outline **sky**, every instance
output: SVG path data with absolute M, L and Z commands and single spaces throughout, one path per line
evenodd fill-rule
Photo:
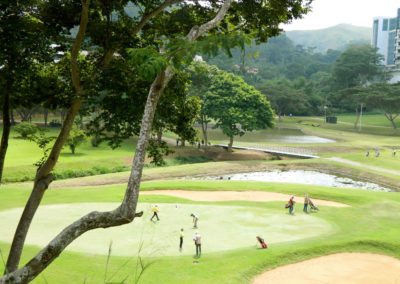
M 395 17 L 397 14 L 397 8 L 400 8 L 400 0 L 314 0 L 311 5 L 313 10 L 303 17 L 303 19 L 293 21 L 291 24 L 281 26 L 285 30 L 300 30 L 321 29 L 343 23 L 351 24 L 357 26 L 361 26 L 372 27 L 372 22 L 374 17 Z

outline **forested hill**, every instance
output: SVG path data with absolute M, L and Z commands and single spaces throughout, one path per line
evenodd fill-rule
M 368 43 L 371 41 L 372 29 L 368 27 L 363 27 L 355 26 L 348 24 L 340 24 L 325 29 L 315 30 L 306 30 L 290 31 L 286 32 L 286 36 L 292 40 L 295 45 L 301 45 L 305 47 L 316 47 L 315 52 L 324 52 L 330 49 L 339 50 L 343 50 L 348 44 L 355 43 Z

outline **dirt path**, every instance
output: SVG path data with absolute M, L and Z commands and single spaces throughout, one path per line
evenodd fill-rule
M 291 197 L 287 194 L 284 194 L 272 192 L 252 191 L 244 191 L 240 192 L 238 191 L 195 191 L 173 190 L 156 190 L 152 191 L 144 191 L 139 194 L 144 195 L 164 195 L 178 197 L 192 200 L 197 201 L 279 201 L 286 202 Z M 315 199 L 313 199 L 314 203 L 318 206 L 345 207 L 349 207 L 348 205 L 341 203 L 330 201 Z M 303 198 L 298 197 L 297 201 L 302 207 Z
M 290 265 L 286 265 L 266 272 L 258 276 L 254 279 L 253 284 L 271 283 L 272 284 L 315 284 L 319 283 L 330 284 L 342 283 L 363 284 L 373 284 L 377 283 L 396 284 L 400 284 L 400 261 L 392 257 L 382 255 L 362 253 L 341 253 L 317 258 Z

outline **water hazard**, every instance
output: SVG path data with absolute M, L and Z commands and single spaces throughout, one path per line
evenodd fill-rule
M 322 173 L 315 171 L 295 170 L 285 171 L 275 170 L 273 171 L 245 173 L 240 173 L 218 176 L 199 177 L 194 179 L 221 180 L 232 180 L 253 181 L 257 181 L 289 183 L 313 185 L 347 188 L 352 188 L 388 192 L 393 190 L 383 187 L 377 184 L 366 182 L 356 181 L 349 178 L 339 177 L 334 175 Z

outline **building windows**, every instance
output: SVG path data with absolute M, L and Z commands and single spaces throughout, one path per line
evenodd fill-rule
M 396 30 L 397 26 L 397 18 L 391 18 L 389 21 L 389 30 Z
M 387 31 L 388 29 L 388 24 L 389 20 L 388 19 L 384 19 L 383 22 L 382 29 L 383 31 Z

